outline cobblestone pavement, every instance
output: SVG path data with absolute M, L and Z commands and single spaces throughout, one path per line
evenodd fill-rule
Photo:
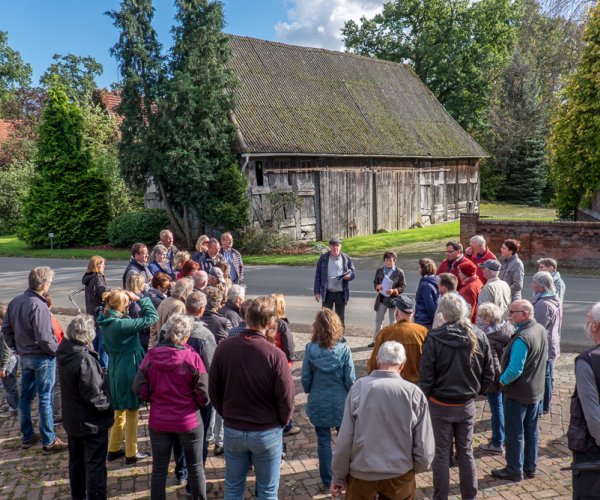
M 537 478 L 516 483 L 495 480 L 490 474 L 492 469 L 504 467 L 504 457 L 480 454 L 477 446 L 488 441 L 491 433 L 489 408 L 483 399 L 477 403 L 478 413 L 475 429 L 474 446 L 478 472 L 480 498 L 497 499 L 514 499 L 571 498 L 571 483 L 570 472 L 560 470 L 571 462 L 565 435 L 568 428 L 570 396 L 574 386 L 573 361 L 576 354 L 563 354 L 555 365 L 555 384 L 552 412 L 540 419 L 540 435 L 538 473 Z M 44 499 L 69 498 L 68 474 L 67 469 L 68 457 L 67 452 L 47 457 L 41 453 L 41 447 L 34 447 L 28 450 L 21 450 L 18 418 L 0 418 L 0 499 Z M 293 372 L 297 393 L 294 423 L 302 428 L 301 434 L 287 438 L 287 457 L 281 465 L 280 499 L 328 498 L 321 486 L 318 470 L 315 433 L 305 414 L 306 397 L 302 392 L 299 379 L 301 366 L 301 361 L 294 363 Z M 108 486 L 110 498 L 147 498 L 149 494 L 151 463 L 146 461 L 131 467 L 118 461 L 108 464 Z M 207 481 L 213 484 L 213 491 L 207 496 L 213 499 L 223 498 L 224 456 L 213 457 L 211 451 L 206 467 Z M 366 374 L 366 360 L 371 351 L 365 347 L 371 339 L 364 337 L 348 337 L 359 376 Z M 432 473 L 417 475 L 417 498 L 430 498 L 432 494 Z M 147 425 L 148 411 L 142 409 L 139 430 L 139 446 L 142 451 L 150 448 Z M 171 473 L 168 483 L 168 498 L 185 498 L 183 487 L 177 487 Z M 451 498 L 458 498 L 458 469 L 451 469 Z M 297 334 L 296 344 L 301 353 L 308 338 L 306 334 Z M 254 484 L 253 473 L 248 473 L 248 499 Z M 57 425 L 58 436 L 66 438 L 63 428 Z

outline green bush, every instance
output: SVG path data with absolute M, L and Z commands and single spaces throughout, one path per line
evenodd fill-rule
M 127 248 L 138 242 L 144 243 L 147 245 L 153 245 L 158 241 L 160 231 L 168 227 L 170 222 L 168 217 L 163 209 L 146 209 L 138 211 L 126 213 L 114 219 L 108 226 L 108 235 L 110 244 L 114 247 L 121 248 Z
M 294 241 L 292 237 L 285 233 L 281 233 L 274 229 L 263 229 L 252 226 L 249 226 L 240 232 L 236 240 L 236 244 L 240 251 L 245 254 L 264 255 L 275 254 L 292 248 Z

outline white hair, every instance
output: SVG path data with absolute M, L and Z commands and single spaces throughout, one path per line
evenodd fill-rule
M 164 245 L 160 244 L 156 244 L 158 245 L 155 245 L 152 251 L 152 258 L 156 259 L 156 255 L 161 254 L 167 254 L 167 249 Z M 161 239 L 162 237 L 162 231 L 161 233 Z
M 91 315 L 83 314 L 79 314 L 73 318 L 73 319 L 69 324 L 65 333 L 65 337 L 75 343 L 81 345 L 90 345 L 96 336 L 94 324 L 94 319 Z
M 228 300 L 232 301 L 238 298 L 245 299 L 245 296 L 246 290 L 244 286 L 235 284 L 236 285 L 232 285 L 228 292 L 227 296 Z
M 172 288 L 171 291 L 171 297 L 183 300 L 184 302 L 188 295 L 193 289 L 193 283 L 192 279 L 186 277 L 178 280 Z
M 491 302 L 487 302 L 480 305 L 477 312 L 479 318 L 485 321 L 489 321 L 493 325 L 499 323 L 502 319 L 502 312 L 500 308 L 495 304 Z
M 184 339 L 190 336 L 194 325 L 194 320 L 189 316 L 181 314 L 172 314 L 162 328 L 164 332 L 166 340 L 171 342 L 176 345 L 180 345 Z
M 600 322 L 600 302 L 596 302 L 590 309 L 591 317 L 592 317 L 592 321 L 596 321 Z
M 206 271 L 200 270 L 198 270 L 193 272 L 192 276 L 193 282 L 194 287 L 200 289 L 204 288 L 207 285 L 208 281 L 208 275 Z
M 37 292 L 41 290 L 44 286 L 52 281 L 54 277 L 54 271 L 50 267 L 44 266 L 39 266 L 41 267 L 36 267 L 31 270 L 28 279 L 28 284 L 30 289 Z
M 377 354 L 377 360 L 380 366 L 385 365 L 403 365 L 406 361 L 406 355 L 404 347 L 401 343 L 394 341 L 385 341 L 380 347 Z
M 541 271 L 534 274 L 532 278 L 532 281 L 541 287 L 547 292 L 555 293 L 556 291 L 553 279 L 550 273 L 543 271 Z
M 486 242 L 485 238 L 481 235 L 476 235 L 472 237 L 471 236 L 470 241 L 471 245 L 473 242 L 479 245 L 485 245 L 486 243 Z
M 195 314 L 207 306 L 207 297 L 203 292 L 199 291 L 192 291 L 187 297 L 185 303 L 187 311 L 192 314 Z

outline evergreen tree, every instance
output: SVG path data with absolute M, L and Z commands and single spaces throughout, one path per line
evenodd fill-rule
M 88 150 L 83 147 L 83 134 L 84 126 L 81 112 L 77 106 L 69 101 L 65 89 L 58 85 L 49 88 L 46 107 L 43 114 L 39 132 L 38 148 L 36 158 L 36 172 L 33 178 L 29 192 L 24 202 L 22 224 L 18 231 L 19 237 L 33 247 L 41 248 L 49 245 L 48 233 L 54 233 L 54 242 L 57 247 L 63 247 L 103 243 L 107 239 L 108 207 L 106 199 L 107 185 L 92 167 L 92 160 Z
M 8 44 L 8 33 L 4 31 L 0 31 L 0 118 L 7 117 L 11 118 L 4 108 L 13 100 L 15 91 L 19 88 L 26 88 L 30 86 L 32 70 L 31 66 L 23 61 L 19 52 L 11 48 Z
M 584 45 L 578 67 L 567 83 L 562 94 L 562 99 L 553 123 L 550 139 L 550 161 L 551 175 L 556 195 L 556 203 L 558 214 L 561 218 L 574 218 L 578 204 L 586 208 L 600 189 L 600 3 L 597 3 L 589 12 L 583 35 Z
M 104 67 L 91 56 L 83 57 L 70 54 L 63 56 L 56 54 L 52 57 L 54 61 L 40 78 L 40 84 L 44 89 L 58 81 L 63 85 L 70 99 L 83 107 L 91 104 L 92 95 L 96 87 L 95 77 L 102 74 Z

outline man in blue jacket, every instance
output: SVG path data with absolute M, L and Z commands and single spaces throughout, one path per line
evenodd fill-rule
M 322 301 L 322 306 L 335 310 L 344 325 L 345 308 L 349 298 L 349 282 L 355 278 L 355 269 L 351 260 L 347 254 L 341 252 L 342 244 L 341 238 L 333 237 L 329 241 L 330 251 L 322 255 L 317 264 L 314 285 L 314 295 L 317 302 Z

